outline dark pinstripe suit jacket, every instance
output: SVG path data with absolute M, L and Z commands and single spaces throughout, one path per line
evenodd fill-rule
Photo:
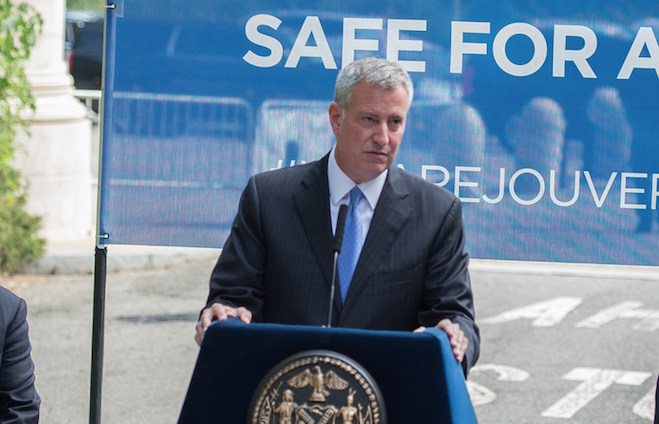
M 333 326 L 355 328 L 412 331 L 420 325 L 433 326 L 444 317 L 458 322 L 470 341 L 465 369 L 475 364 L 479 351 L 479 333 L 474 321 L 473 300 L 467 266 L 469 259 L 466 252 L 460 202 L 449 192 L 392 166 L 375 210 L 371 225 L 344 306 L 340 303 L 339 288 L 333 306 Z M 252 176 L 243 194 L 231 232 L 211 277 L 209 303 L 220 302 L 236 306 L 245 306 L 253 312 L 255 322 L 313 325 L 327 325 L 333 260 L 327 168 L 328 155 L 320 161 Z
M 31 349 L 28 337 L 28 326 L 26 320 L 27 310 L 25 302 L 4 288 L 0 287 L 0 423 L 7 424 L 25 424 L 38 423 L 40 399 L 34 386 L 34 368 L 30 353 Z

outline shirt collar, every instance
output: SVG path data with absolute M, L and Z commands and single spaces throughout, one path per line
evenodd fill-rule
M 333 148 L 329 156 L 328 167 L 328 179 L 331 202 L 337 207 L 341 202 L 356 185 L 340 168 L 337 163 L 335 157 L 335 148 Z M 383 189 L 388 173 L 388 169 L 372 180 L 358 185 L 370 205 L 372 210 L 374 210 Z

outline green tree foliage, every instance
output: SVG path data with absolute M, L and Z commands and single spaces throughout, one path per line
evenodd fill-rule
M 18 128 L 27 129 L 26 123 L 21 116 L 22 111 L 35 109 L 34 99 L 24 69 L 24 65 L 30 53 L 30 49 L 35 43 L 42 24 L 41 18 L 32 7 L 24 3 L 16 5 L 9 0 L 0 0 L 0 275 L 14 271 L 27 261 L 43 255 L 45 240 L 37 236 L 41 225 L 41 218 L 27 213 L 25 209 L 26 201 L 26 184 L 18 171 L 11 166 L 15 150 L 14 142 Z
M 106 0 L 66 0 L 66 8 L 70 10 L 75 9 L 83 9 L 102 10 L 106 7 Z

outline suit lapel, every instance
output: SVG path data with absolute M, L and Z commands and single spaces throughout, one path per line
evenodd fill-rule
M 298 216 L 309 242 L 311 248 L 326 283 L 329 288 L 332 272 L 332 236 L 329 201 L 329 189 L 327 177 L 327 155 L 312 167 L 302 180 L 299 190 L 293 196 L 293 200 Z
M 379 265 L 388 253 L 392 245 L 408 222 L 414 211 L 407 199 L 409 193 L 397 167 L 391 167 L 385 184 L 376 208 L 362 251 L 346 300 L 342 314 L 348 312 L 373 275 Z

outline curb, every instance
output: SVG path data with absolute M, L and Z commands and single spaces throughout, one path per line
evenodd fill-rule
M 597 264 L 535 262 L 471 259 L 469 269 L 476 272 L 523 274 L 528 275 L 556 276 L 659 281 L 659 267 Z M 217 248 L 121 245 L 109 245 L 107 257 L 107 273 L 127 271 L 159 269 L 188 263 L 208 261 L 212 263 L 216 261 L 222 250 Z M 58 274 L 71 275 L 93 274 L 95 250 L 93 244 L 89 247 L 84 247 L 79 243 L 73 245 L 50 246 L 44 257 L 34 260 L 22 267 L 18 274 L 46 275 Z M 83 246 L 89 246 L 88 242 Z
M 649 266 L 616 265 L 602 264 L 560 263 L 548 262 L 512 261 L 481 259 L 471 259 L 469 267 L 470 271 L 506 274 L 505 273 L 530 275 L 575 277 L 598 278 L 626 280 L 638 280 L 659 281 L 659 267 Z
M 169 247 L 159 246 L 143 246 L 109 245 L 107 256 L 107 273 L 127 271 L 160 269 L 192 262 L 216 261 L 222 249 Z M 32 261 L 20 269 L 19 274 L 46 275 L 77 275 L 94 274 L 95 250 L 93 246 L 88 249 L 80 249 L 73 251 L 50 250 L 41 258 Z

